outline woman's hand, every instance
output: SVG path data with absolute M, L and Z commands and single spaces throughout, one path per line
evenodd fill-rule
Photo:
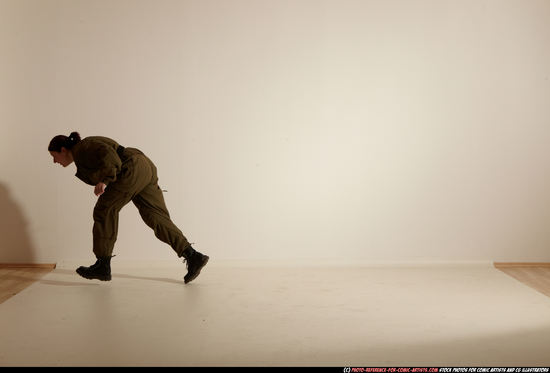
M 101 182 L 95 186 L 95 188 L 94 192 L 96 196 L 99 196 L 104 193 L 106 186 L 107 185 Z

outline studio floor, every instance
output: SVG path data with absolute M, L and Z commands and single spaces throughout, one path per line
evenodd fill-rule
M 311 267 L 262 265 L 237 267 L 210 262 L 195 282 L 183 284 L 184 265 L 125 266 L 113 267 L 113 279 L 109 282 L 91 281 L 80 278 L 71 266 L 60 266 L 19 293 L 0 304 L 0 366 L 260 366 L 366 367 L 371 366 L 459 367 L 476 366 L 550 366 L 550 298 L 489 265 L 379 266 L 323 266 Z

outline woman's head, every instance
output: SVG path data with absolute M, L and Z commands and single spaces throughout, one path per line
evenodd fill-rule
M 74 145 L 81 141 L 81 138 L 78 132 L 72 132 L 69 136 L 59 135 L 54 137 L 49 143 L 48 150 L 52 156 L 55 163 L 60 163 L 64 168 L 73 162 L 72 149 Z
M 61 152 L 61 148 L 65 148 L 70 151 L 75 144 L 81 140 L 81 138 L 78 132 L 72 132 L 69 136 L 59 135 L 54 137 L 50 142 L 48 148 L 49 151 Z

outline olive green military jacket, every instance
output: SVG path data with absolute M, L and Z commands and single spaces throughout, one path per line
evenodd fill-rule
M 84 182 L 94 186 L 101 182 L 107 185 L 117 180 L 117 175 L 121 172 L 122 162 L 117 152 L 118 143 L 110 138 L 98 136 L 91 136 L 83 139 L 73 146 L 72 151 L 73 157 L 77 170 L 75 176 Z

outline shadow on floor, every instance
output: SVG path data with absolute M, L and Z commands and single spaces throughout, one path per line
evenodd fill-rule
M 28 232 L 29 223 L 25 217 L 22 209 L 13 198 L 10 194 L 8 187 L 2 182 L 0 182 L 0 237 L 2 237 L 3 244 L 0 247 L 0 263 L 33 263 L 35 258 L 34 256 L 35 250 Z
M 132 279 L 150 281 L 158 281 L 168 283 L 181 284 L 185 284 L 183 280 L 178 280 L 170 278 L 153 277 L 141 276 L 137 276 L 125 274 L 117 273 L 112 273 L 113 279 L 120 278 Z M 57 274 L 61 274 L 75 276 L 80 280 L 82 279 L 75 271 L 66 269 L 56 269 L 55 272 Z M 92 280 L 88 281 L 94 281 L 98 284 L 99 282 Z M 83 284 L 79 282 L 73 284 Z M 59 281 L 50 281 L 53 282 L 61 282 Z M 41 281 L 44 282 L 44 280 Z

